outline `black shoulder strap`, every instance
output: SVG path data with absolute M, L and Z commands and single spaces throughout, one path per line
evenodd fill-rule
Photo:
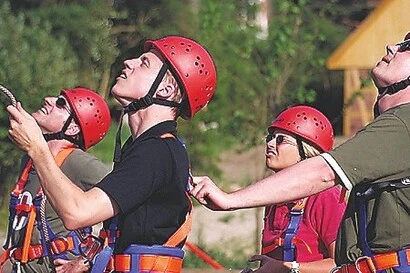
M 373 195 L 382 191 L 392 190 L 410 187 L 410 177 L 405 177 L 403 178 L 389 181 L 372 184 L 369 185 L 362 190 L 358 191 L 357 194 L 358 197 L 369 197 Z

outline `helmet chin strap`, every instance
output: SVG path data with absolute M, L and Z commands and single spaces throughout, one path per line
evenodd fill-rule
M 70 114 L 69 118 L 67 120 L 64 124 L 62 128 L 59 132 L 53 133 L 44 133 L 43 136 L 47 142 L 53 140 L 59 140 L 63 139 L 68 141 L 74 144 L 79 146 L 82 149 L 84 149 L 84 146 L 80 140 L 78 140 L 71 136 L 65 134 L 66 131 L 71 122 L 74 118 L 74 114 Z
M 396 93 L 404 89 L 410 85 L 410 75 L 409 77 L 401 81 L 395 83 L 386 87 L 384 87 L 378 88 L 378 93 L 380 94 L 374 105 L 373 109 L 374 115 L 375 118 L 380 115 L 380 111 L 378 107 L 378 103 L 380 99 L 381 98 L 388 94 L 391 95 Z
M 168 65 L 164 62 L 160 70 L 149 91 L 145 96 L 139 99 L 135 100 L 125 107 L 124 108 L 125 115 L 126 114 L 130 112 L 137 111 L 147 108 L 153 104 L 157 104 L 171 107 L 175 107 L 180 108 L 180 104 L 175 102 L 159 98 L 155 98 L 153 97 L 158 87 L 165 75 L 167 70 L 168 70 Z
M 146 108 L 154 104 L 164 105 L 162 106 L 176 107 L 179 111 L 181 104 L 176 102 L 165 100 L 167 99 L 155 98 L 153 97 L 158 88 L 158 87 L 165 75 L 168 69 L 168 65 L 164 62 L 156 78 L 150 88 L 147 94 L 143 97 L 139 99 L 133 101 L 129 104 L 123 108 L 120 118 L 118 129 L 116 135 L 116 141 L 115 145 L 113 162 L 120 162 L 121 158 L 121 136 L 122 122 L 124 114 L 141 110 Z

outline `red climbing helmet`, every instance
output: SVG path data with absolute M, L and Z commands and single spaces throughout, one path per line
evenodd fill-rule
M 60 94 L 64 96 L 67 100 L 75 114 L 76 120 L 78 121 L 83 137 L 83 150 L 86 150 L 99 142 L 104 138 L 108 131 L 110 126 L 111 120 L 110 112 L 108 106 L 103 98 L 95 92 L 89 89 L 81 87 L 70 89 L 64 89 L 60 91 Z
M 333 148 L 334 135 L 332 125 L 325 115 L 316 109 L 308 106 L 295 106 L 285 110 L 279 114 L 269 127 L 269 131 L 275 128 L 282 129 L 295 134 L 307 140 L 316 145 L 324 151 L 329 151 Z
M 212 58 L 203 46 L 192 40 L 181 36 L 168 36 L 157 40 L 150 40 L 145 42 L 145 50 L 148 51 L 153 48 L 157 49 L 160 53 L 168 62 L 170 69 L 177 80 L 182 86 L 183 91 L 187 96 L 189 107 L 183 107 L 180 113 L 182 118 L 187 119 L 191 119 L 197 112 L 208 104 L 214 94 L 216 86 L 216 69 Z

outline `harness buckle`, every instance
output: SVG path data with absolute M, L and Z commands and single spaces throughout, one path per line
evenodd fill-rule
M 329 272 L 330 273 L 338 273 L 342 268 L 342 266 L 335 266 L 337 267 L 333 267 Z
M 17 249 L 18 248 L 14 248 L 10 250 L 9 255 L 9 261 L 14 265 L 16 265 L 18 261 L 15 259 L 13 255 L 14 253 Z
M 79 249 L 80 253 L 84 258 L 90 262 L 92 262 L 96 256 L 98 254 L 99 254 L 104 247 L 104 240 L 91 234 L 87 236 L 87 241 L 85 244 L 83 243 L 80 244 L 87 246 L 86 247 L 84 251 L 80 245 Z
M 406 177 L 401 179 L 401 183 L 404 185 L 410 185 L 410 177 Z
M 153 104 L 153 98 L 151 96 L 147 96 L 147 95 L 145 96 L 140 99 L 145 106 L 149 106 Z
M 371 258 L 367 256 L 362 256 L 355 260 L 354 265 L 357 271 L 357 272 L 362 273 L 367 273 L 362 271 L 361 271 L 359 262 L 365 261 L 367 267 L 370 271 L 371 272 L 375 273 L 376 271 L 375 265 L 374 264 Z

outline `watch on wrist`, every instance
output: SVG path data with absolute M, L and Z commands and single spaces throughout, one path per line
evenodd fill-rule
M 300 273 L 300 269 L 299 271 L 300 264 L 298 262 L 294 261 L 291 264 L 290 273 Z

